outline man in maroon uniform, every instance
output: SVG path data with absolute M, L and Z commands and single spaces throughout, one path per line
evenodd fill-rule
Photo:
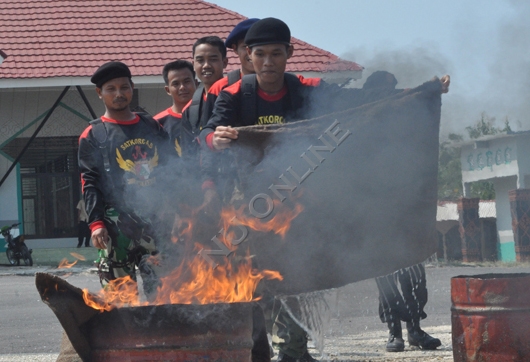
M 154 116 L 154 119 L 160 123 L 168 133 L 178 155 L 182 155 L 181 125 L 182 117 L 182 112 L 184 108 L 190 101 L 197 87 L 197 83 L 195 79 L 195 70 L 190 62 L 183 60 L 179 60 L 168 63 L 164 66 L 162 74 L 165 82 L 165 90 L 172 98 L 172 106 Z
M 105 114 L 90 124 L 80 136 L 78 158 L 84 197 L 94 246 L 102 250 L 101 256 L 100 275 L 102 282 L 129 275 L 134 279 L 136 266 L 140 268 L 146 293 L 152 293 L 156 285 L 156 278 L 148 267 L 143 268 L 141 264 L 142 257 L 155 251 L 155 236 L 164 226 L 156 222 L 162 198 L 156 188 L 162 186 L 164 174 L 162 168 L 169 156 L 169 144 L 167 135 L 157 122 L 147 115 L 133 113 L 128 106 L 132 99 L 134 86 L 129 68 L 122 62 L 110 62 L 102 65 L 94 74 L 90 80 L 96 85 L 96 92 L 105 105 Z M 117 216 L 118 230 L 112 216 Z
M 192 49 L 193 63 L 194 69 L 198 77 L 201 82 L 193 95 L 192 99 L 183 110 L 182 117 L 181 137 L 186 145 L 184 147 L 187 153 L 192 159 L 196 159 L 198 164 L 199 153 L 198 140 L 198 136 L 202 128 L 207 122 L 211 114 L 215 99 L 209 100 L 208 93 L 214 83 L 215 83 L 223 77 L 223 71 L 228 63 L 226 55 L 226 48 L 224 43 L 218 36 L 208 36 L 199 39 L 195 42 Z M 205 210 L 209 213 L 218 214 L 218 207 L 213 207 L 217 203 L 211 201 L 217 199 L 216 194 L 209 189 L 205 189 L 204 197 L 206 205 L 211 205 Z M 189 171 L 199 173 L 199 167 L 191 167 Z
M 165 65 L 163 69 L 162 74 L 165 84 L 165 90 L 168 95 L 172 97 L 172 105 L 168 108 L 158 114 L 154 117 L 157 120 L 165 122 L 166 121 L 162 119 L 169 114 L 179 119 L 182 119 L 182 112 L 191 99 L 198 86 L 195 76 L 195 71 L 193 67 L 193 64 L 185 60 L 176 60 Z

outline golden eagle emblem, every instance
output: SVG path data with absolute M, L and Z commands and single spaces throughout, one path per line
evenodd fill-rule
M 132 173 L 137 177 L 128 179 L 129 184 L 139 181 L 141 182 L 149 179 L 150 175 L 154 168 L 158 166 L 158 160 L 159 158 L 156 146 L 155 149 L 154 156 L 148 160 L 147 156 L 147 152 L 142 151 L 141 146 L 135 146 L 132 155 L 134 160 L 125 160 L 117 148 L 116 151 L 117 156 L 116 159 L 120 168 L 127 172 Z

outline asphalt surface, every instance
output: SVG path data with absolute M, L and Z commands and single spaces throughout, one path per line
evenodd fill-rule
M 368 361 L 452 361 L 450 298 L 450 278 L 459 275 L 474 275 L 488 273 L 520 273 L 530 271 L 529 265 L 496 265 L 492 264 L 479 266 L 465 265 L 435 265 L 429 264 L 426 269 L 429 300 L 425 309 L 428 316 L 421 324 L 425 331 L 442 340 L 442 345 L 437 351 L 422 351 L 407 345 L 404 352 L 392 353 L 384 351 L 388 332 L 386 326 L 380 322 L 378 315 L 377 289 L 373 279 L 357 282 L 325 294 L 329 309 L 324 314 L 324 356 L 315 347 L 309 351 L 320 360 L 357 362 Z M 56 262 L 50 262 L 48 266 L 42 264 L 31 267 L 9 267 L 0 260 L 0 281 L 3 291 L 0 296 L 0 361 L 55 361 L 59 353 L 62 328 L 52 311 L 42 302 L 36 289 L 34 276 L 36 272 L 45 272 L 58 275 L 67 280 L 72 285 L 95 292 L 100 289 L 99 281 L 90 263 L 68 269 L 57 269 Z M 317 345 L 319 340 L 312 340 L 311 345 Z

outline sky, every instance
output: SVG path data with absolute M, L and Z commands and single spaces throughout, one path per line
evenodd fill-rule
M 435 76 L 451 75 L 451 85 L 449 93 L 443 96 L 441 133 L 442 138 L 451 133 L 467 134 L 465 128 L 478 122 L 483 115 L 494 122 L 495 126 L 503 128 L 506 118 L 514 131 L 530 130 L 530 20 L 530 0 L 363 0 L 246 0 L 208 0 L 213 3 L 248 17 L 278 17 L 289 25 L 293 36 L 365 67 L 359 86 L 374 70 L 386 70 L 395 74 L 400 88 L 409 88 L 419 85 Z

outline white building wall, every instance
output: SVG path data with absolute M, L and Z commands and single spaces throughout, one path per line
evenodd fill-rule
M 515 261 L 515 240 L 512 228 L 512 219 L 508 194 L 509 191 L 516 189 L 517 183 L 517 178 L 514 176 L 510 177 L 497 178 L 493 180 L 496 194 L 496 211 L 497 217 L 496 222 L 497 226 L 498 238 L 499 243 L 498 248 L 499 259 L 506 262 Z
M 530 188 L 530 136 L 522 136 L 516 138 L 516 144 L 518 155 L 519 155 L 518 160 L 519 171 L 518 184 L 518 188 L 522 189 L 526 188 Z

